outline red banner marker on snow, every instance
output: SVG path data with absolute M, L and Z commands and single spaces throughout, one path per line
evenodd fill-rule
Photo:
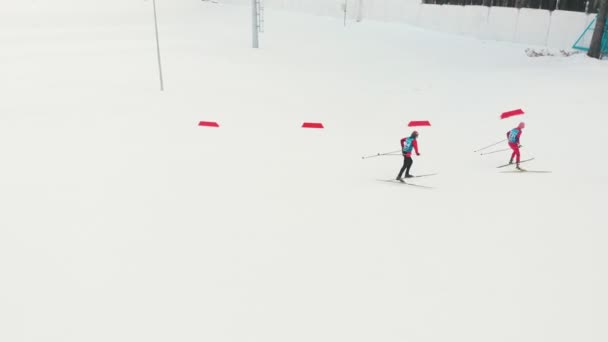
M 200 121 L 199 124 L 199 126 L 210 127 L 219 127 L 219 124 L 217 122 L 205 121 Z
M 431 126 L 430 122 L 428 121 L 410 121 L 408 125 L 408 127 L 412 127 L 427 126 Z
M 321 123 L 317 123 L 305 122 L 302 124 L 302 128 L 324 128 L 323 124 Z
M 514 116 L 519 115 L 523 115 L 524 113 L 525 112 L 521 109 L 517 109 L 515 110 L 502 113 L 500 117 L 501 119 L 505 119 Z

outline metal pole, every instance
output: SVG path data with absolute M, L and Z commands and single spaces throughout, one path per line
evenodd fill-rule
M 157 48 L 157 55 L 159 71 L 160 81 L 160 90 L 162 91 L 164 90 L 164 86 L 162 68 L 160 49 L 159 38 L 158 26 L 157 19 L 156 0 L 153 0 L 154 15 L 155 27 L 155 32 Z
M 502 140 L 492 144 L 478 149 L 473 151 L 474 152 L 479 152 L 486 149 L 490 147 L 492 147 L 501 143 L 507 141 L 507 139 L 504 139 Z
M 252 0 L 252 46 L 253 48 L 257 48 L 259 47 L 258 34 L 258 15 L 257 0 Z
M 364 156 L 362 156 L 362 159 L 366 159 L 371 158 L 382 156 L 401 156 L 402 154 L 398 152 L 402 152 L 401 150 L 397 150 L 395 151 L 388 152 L 382 153 L 378 153 L 374 155 Z

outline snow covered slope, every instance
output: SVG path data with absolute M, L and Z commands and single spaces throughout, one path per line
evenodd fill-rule
M 0 209 L 0 341 L 604 341 L 607 303 L 605 196 L 608 186 L 604 153 L 607 64 L 583 57 L 527 58 L 522 46 L 437 34 L 405 26 L 365 22 L 345 28 L 339 20 L 268 10 L 260 50 L 250 49 L 250 11 L 246 8 L 191 0 L 157 1 L 166 91 L 159 92 L 151 1 L 4 1 L 0 17 Z M 520 119 L 498 120 L 501 111 L 524 108 L 523 157 L 537 157 L 527 168 L 554 171 L 549 174 L 503 174 L 495 167 L 508 160 L 508 153 L 481 157 L 472 150 L 501 139 Z M 376 181 L 395 177 L 401 165 L 401 157 L 360 158 L 364 155 L 397 150 L 410 120 L 431 120 L 433 127 L 420 129 L 421 156 L 414 159 L 413 174 L 440 173 L 415 181 L 435 188 L 424 189 Z M 324 122 L 325 130 L 299 128 L 303 121 Z M 198 128 L 200 119 L 220 122 L 221 128 Z

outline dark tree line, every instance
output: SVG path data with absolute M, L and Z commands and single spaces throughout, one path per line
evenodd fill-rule
M 561 10 L 582 12 L 593 13 L 597 13 L 600 6 L 601 0 L 423 0 L 423 3 L 429 4 L 448 5 L 459 5 L 464 6 L 469 5 L 502 7 L 523 8 L 545 9 L 553 11 L 558 9 Z

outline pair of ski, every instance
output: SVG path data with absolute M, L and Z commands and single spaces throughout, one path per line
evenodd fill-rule
M 433 187 L 417 184 L 409 182 L 410 181 L 406 182 L 403 178 L 401 180 L 393 179 L 378 179 L 378 181 L 388 182 L 391 183 L 407 185 L 422 188 L 429 189 L 433 189 Z M 414 176 L 406 178 L 407 180 L 416 178 L 427 177 L 437 175 L 437 173 L 432 173 L 434 174 L 426 174 Z
M 531 170 L 520 168 L 515 169 L 517 170 L 501 171 L 501 173 L 551 173 L 551 171 Z M 520 161 L 520 164 L 534 160 L 536 158 L 531 158 Z M 509 163 L 507 164 L 501 165 L 496 168 L 501 168 L 514 165 L 515 164 Z

